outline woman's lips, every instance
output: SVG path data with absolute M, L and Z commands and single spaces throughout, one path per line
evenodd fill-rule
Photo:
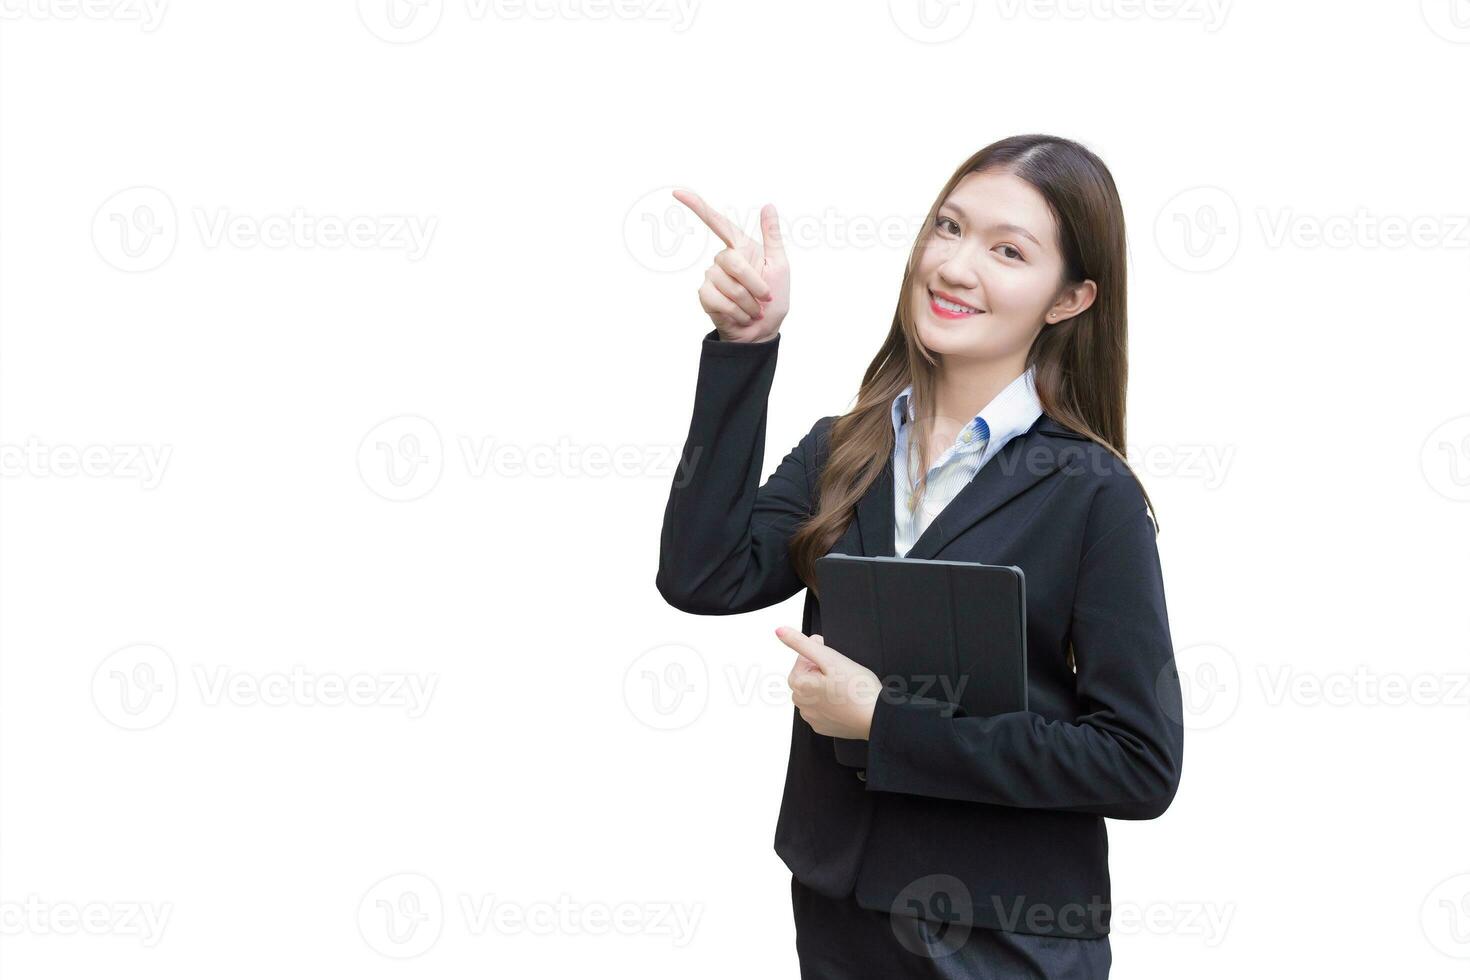
M 962 319 L 980 314 L 976 313 L 956 312 L 939 306 L 931 290 L 929 294 L 931 312 L 940 317 L 946 319 Z

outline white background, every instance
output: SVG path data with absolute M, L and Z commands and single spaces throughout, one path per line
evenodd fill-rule
M 1157 507 L 1175 650 L 1191 708 L 1182 783 L 1172 809 L 1154 822 L 1111 822 L 1115 977 L 1463 976 L 1470 954 L 1470 849 L 1465 846 L 1470 495 L 1464 92 L 1470 72 L 1470 6 L 1450 3 L 980 3 L 829 3 L 499 7 L 431 0 L 391 21 L 384 0 L 322 4 L 4 0 L 0 153 L 0 440 L 3 444 L 0 885 L 5 977 L 193 977 L 204 975 L 796 977 L 787 869 L 771 849 L 793 712 L 784 680 L 793 658 L 771 629 L 800 623 L 801 599 L 744 616 L 696 618 L 666 606 L 654 588 L 661 515 L 688 422 L 705 318 L 694 294 L 717 248 L 668 192 L 688 185 L 753 232 L 761 203 L 779 207 L 795 283 L 770 405 L 766 473 L 821 416 L 845 411 L 889 323 L 911 237 L 946 176 L 980 146 L 1012 133 L 1049 132 L 1084 141 L 1112 168 L 1128 215 L 1131 306 L 1129 451 Z

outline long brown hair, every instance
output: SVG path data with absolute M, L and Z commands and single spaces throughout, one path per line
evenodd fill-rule
M 864 374 L 854 408 L 832 422 L 827 459 L 818 484 L 818 509 L 793 535 L 789 550 L 797 574 L 815 590 L 815 560 L 829 551 L 854 518 L 856 505 L 883 471 L 895 447 L 890 411 L 894 397 L 911 383 L 916 404 L 932 406 L 938 364 L 918 338 L 910 303 L 916 266 L 940 209 L 958 183 L 971 172 L 1007 171 L 1034 186 L 1048 202 L 1057 223 L 1066 284 L 1092 279 L 1098 288 L 1094 302 L 1079 315 L 1044 326 L 1028 352 L 1026 366 L 1035 368 L 1036 389 L 1044 412 L 1059 423 L 1104 445 L 1127 467 L 1125 425 L 1127 370 L 1126 248 L 1123 211 L 1112 176 L 1101 160 L 1078 142 L 1047 135 L 1031 134 L 1009 137 L 982 148 L 959 167 L 937 195 L 909 255 L 890 332 Z M 928 445 L 931 419 L 919 411 L 912 442 Z

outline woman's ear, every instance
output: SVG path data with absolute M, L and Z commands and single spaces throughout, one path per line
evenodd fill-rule
M 1092 305 L 1097 295 L 1097 289 L 1094 280 L 1088 279 L 1064 288 L 1059 295 L 1046 315 L 1045 321 L 1048 325 L 1058 323 L 1082 313 Z

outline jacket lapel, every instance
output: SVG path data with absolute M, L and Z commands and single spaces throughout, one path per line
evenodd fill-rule
M 1069 446 L 1066 440 L 1086 439 L 1042 414 L 1027 432 L 1012 438 L 934 518 L 904 557 L 915 559 L 933 558 L 958 536 L 1018 494 L 1024 492 L 1067 464 Z M 894 471 L 890 455 L 882 473 L 856 507 L 864 556 L 894 556 Z
M 894 472 L 891 453 L 880 475 L 858 503 L 856 509 L 863 556 L 895 556 L 894 489 Z

